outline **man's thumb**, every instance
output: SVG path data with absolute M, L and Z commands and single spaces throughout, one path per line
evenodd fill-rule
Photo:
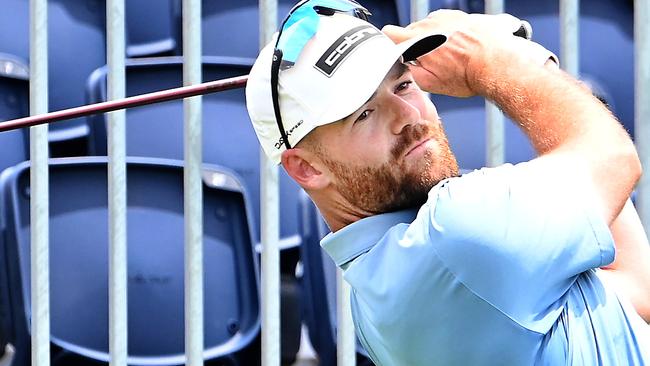
M 415 36 L 413 30 L 407 29 L 399 26 L 391 25 L 387 25 L 382 28 L 382 32 L 391 39 L 394 43 L 398 44 Z

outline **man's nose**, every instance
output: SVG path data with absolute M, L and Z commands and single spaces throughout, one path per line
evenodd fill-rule
M 391 132 L 395 134 L 400 134 L 407 125 L 413 125 L 418 123 L 421 118 L 419 109 L 413 104 L 397 95 L 392 95 L 390 102 Z

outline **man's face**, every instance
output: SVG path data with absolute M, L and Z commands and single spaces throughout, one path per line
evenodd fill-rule
M 425 202 L 430 189 L 441 180 L 458 175 L 458 166 L 450 148 L 436 110 L 426 94 L 419 89 L 407 68 L 398 62 L 393 67 L 371 98 L 353 114 L 340 121 L 319 127 L 313 131 L 314 151 L 332 173 L 332 182 L 343 197 L 356 207 L 371 213 L 389 212 L 404 208 L 420 206 Z

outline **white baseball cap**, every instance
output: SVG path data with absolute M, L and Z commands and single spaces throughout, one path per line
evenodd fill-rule
M 367 101 L 375 91 L 396 61 L 412 61 L 445 43 L 446 37 L 440 34 L 425 35 L 397 44 L 368 22 L 344 13 L 335 13 L 331 15 L 320 15 L 317 32 L 306 44 L 293 66 L 278 73 L 278 96 L 281 118 L 290 146 L 294 146 L 316 127 L 337 121 L 350 115 Z M 261 145 L 269 159 L 277 164 L 281 162 L 281 154 L 286 148 L 275 117 L 271 88 L 271 68 L 275 42 L 275 38 L 260 53 L 248 77 L 246 95 L 248 112 Z

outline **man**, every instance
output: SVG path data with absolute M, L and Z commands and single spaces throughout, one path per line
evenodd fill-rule
M 352 15 L 363 17 L 363 11 L 327 0 L 307 2 L 297 7 L 282 28 L 282 34 L 261 52 L 249 76 L 247 95 L 249 114 L 265 153 L 306 190 L 333 231 L 321 244 L 341 269 L 352 288 L 351 302 L 357 336 L 377 365 L 650 365 L 647 326 L 635 311 L 647 315 L 647 284 L 637 279 L 648 279 L 648 243 L 632 206 L 625 204 L 642 171 L 632 141 L 608 110 L 584 88 L 553 65 L 553 57 L 540 46 L 512 35 L 511 18 L 470 15 L 461 12 L 439 11 L 406 28 L 386 27 L 383 33 Z M 480 170 L 458 177 L 458 169 L 435 108 L 424 91 L 462 97 L 480 95 L 494 101 L 523 129 L 540 156 L 530 162 Z M 613 263 L 615 249 L 612 233 L 622 241 L 624 257 Z M 606 265 L 611 285 L 604 285 L 598 273 Z

